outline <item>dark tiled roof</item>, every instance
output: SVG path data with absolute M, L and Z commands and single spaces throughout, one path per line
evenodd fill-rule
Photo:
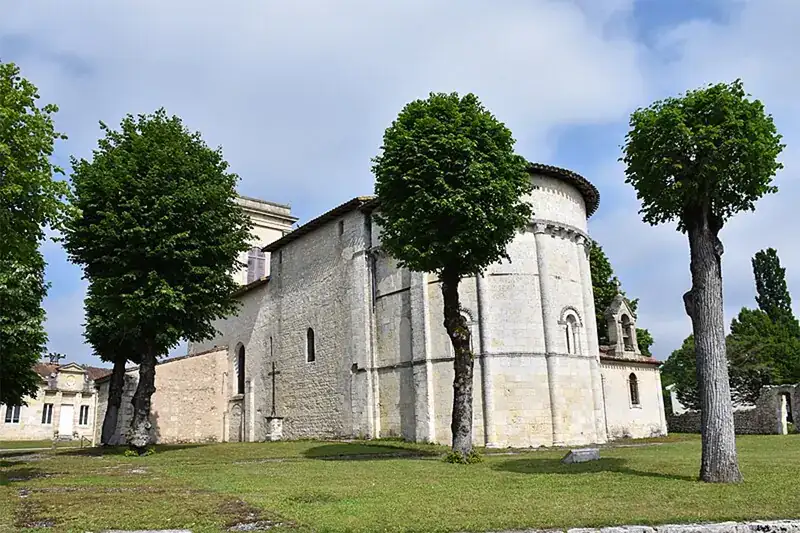
M 580 192 L 584 199 L 587 217 L 590 217 L 597 209 L 599 205 L 599 192 L 597 188 L 584 177 L 570 170 L 554 166 L 537 163 L 530 163 L 529 168 L 531 172 L 561 180 L 575 187 Z

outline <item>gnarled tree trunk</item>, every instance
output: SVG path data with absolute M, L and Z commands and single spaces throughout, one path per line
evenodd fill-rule
M 112 373 L 109 382 L 109 396 L 101 434 L 101 445 L 117 444 L 112 441 L 117 428 L 119 410 L 121 406 L 124 383 L 126 358 L 117 358 L 114 362 Z
M 454 363 L 453 406 L 451 427 L 452 435 L 452 449 L 466 457 L 472 452 L 472 411 L 474 359 L 470 349 L 470 334 L 460 310 L 458 287 L 460 280 L 460 276 L 451 270 L 445 269 L 442 276 L 442 290 L 444 305 L 444 325 L 453 346 L 455 356 Z
M 722 245 L 718 237 L 719 228 L 711 224 L 706 213 L 700 213 L 687 227 L 691 259 L 692 289 L 684 295 L 686 311 L 692 321 L 697 362 L 697 379 L 701 405 L 702 458 L 700 479 L 707 482 L 738 482 L 742 480 L 737 458 L 734 422 L 725 343 L 721 265 Z
M 154 349 L 149 346 L 143 355 L 139 368 L 139 382 L 132 401 L 134 409 L 134 414 L 131 424 L 131 432 L 129 440 L 129 447 L 140 454 L 144 452 L 151 439 L 151 429 L 152 425 L 150 419 L 151 397 L 155 390 L 154 382 L 155 378 L 156 354 Z

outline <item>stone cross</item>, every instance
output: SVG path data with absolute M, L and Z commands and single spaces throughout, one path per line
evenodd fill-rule
M 272 377 L 272 403 L 271 416 L 276 418 L 276 407 L 275 409 L 276 401 L 276 376 L 280 374 L 280 371 L 276 371 L 275 367 L 275 363 L 273 360 L 271 364 L 272 370 L 267 374 Z
M 615 276 L 613 279 L 613 283 L 615 287 L 617 293 L 621 293 L 621 283 L 617 277 Z

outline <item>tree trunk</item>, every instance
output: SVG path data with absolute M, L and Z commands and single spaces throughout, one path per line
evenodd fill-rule
M 151 440 L 151 429 L 152 425 L 150 419 L 151 397 L 155 390 L 154 382 L 155 378 L 156 354 L 153 348 L 148 346 L 143 355 L 139 368 L 139 382 L 132 401 L 134 409 L 134 414 L 131 424 L 131 431 L 129 445 L 132 450 L 142 454 Z
M 687 225 L 691 259 L 692 289 L 684 295 L 686 311 L 692 321 L 695 342 L 697 378 L 701 407 L 702 458 L 700 479 L 707 482 L 740 482 L 742 477 L 738 464 L 735 440 L 735 431 L 725 344 L 721 265 L 722 245 L 717 235 L 719 228 L 712 227 L 704 213 L 692 223 Z
M 122 358 L 115 359 L 109 385 L 109 396 L 101 434 L 101 445 L 117 444 L 113 441 L 118 423 L 118 414 L 121 407 L 125 373 L 125 366 L 128 359 Z
M 458 274 L 445 268 L 442 277 L 442 291 L 444 303 L 444 325 L 453 346 L 455 355 L 454 362 L 453 404 L 451 430 L 452 434 L 452 449 L 466 458 L 472 452 L 472 417 L 473 377 L 474 359 L 470 349 L 470 333 L 461 312 L 458 289 L 460 278 Z

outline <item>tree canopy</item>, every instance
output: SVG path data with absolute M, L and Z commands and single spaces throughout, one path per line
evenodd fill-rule
M 381 154 L 374 158 L 375 190 L 381 204 L 375 218 L 381 227 L 381 245 L 400 265 L 414 271 L 435 273 L 440 277 L 444 303 L 444 325 L 453 345 L 455 374 L 452 425 L 454 461 L 468 462 L 472 456 L 472 387 L 474 359 L 470 349 L 470 333 L 461 314 L 458 287 L 461 277 L 479 274 L 491 264 L 508 257 L 506 247 L 531 218 L 531 207 L 523 198 L 532 188 L 527 162 L 513 151 L 514 140 L 509 129 L 484 108 L 475 95 L 431 93 L 427 99 L 414 101 L 406 105 L 384 134 Z
M 777 250 L 773 248 L 758 251 L 753 258 L 752 263 L 757 295 L 756 299 L 759 309 L 768 314 L 772 321 L 777 322 L 786 317 L 794 318 L 791 306 L 791 299 L 785 277 L 785 269 L 781 265 Z
M 65 209 L 64 200 L 68 190 L 64 182 L 54 180 L 53 175 L 62 171 L 50 162 L 56 140 L 66 137 L 55 131 L 53 116 L 58 110 L 53 104 L 37 107 L 38 91 L 33 84 L 21 76 L 16 64 L 0 62 L 0 237 L 0 347 L 0 403 L 9 405 L 20 404 L 25 396 L 35 396 L 40 377 L 32 369 L 44 351 L 47 339 L 43 324 L 45 315 L 41 305 L 48 288 L 44 278 L 45 263 L 40 248 L 47 226 L 57 229 Z
M 689 335 L 683 342 L 680 348 L 674 351 L 661 367 L 662 381 L 665 386 L 674 384 L 677 398 L 687 409 L 700 410 L 701 406 L 697 383 L 695 347 L 693 335 Z
M 251 222 L 235 201 L 238 176 L 228 171 L 220 149 L 209 149 L 198 134 L 189 132 L 178 118 L 160 109 L 151 115 L 125 116 L 118 131 L 101 124 L 103 135 L 91 161 L 72 159 L 76 214 L 65 226 L 65 247 L 72 261 L 82 265 L 93 290 L 88 298 L 87 338 L 102 353 L 123 335 L 137 336 L 142 348 L 139 385 L 135 395 L 131 445 L 141 451 L 149 441 L 149 410 L 154 381 L 156 357 L 163 356 L 183 338 L 198 342 L 216 334 L 213 321 L 234 313 L 239 303 L 231 296 L 237 286 L 231 275 L 241 266 L 237 256 L 249 247 Z

